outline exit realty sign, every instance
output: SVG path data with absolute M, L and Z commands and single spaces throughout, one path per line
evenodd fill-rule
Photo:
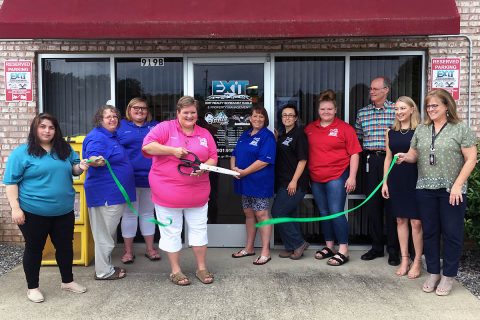
M 450 92 L 450 93 L 455 100 L 459 100 L 460 82 L 460 58 L 432 58 L 431 61 L 432 73 L 431 77 L 432 81 L 432 89 L 444 89 Z

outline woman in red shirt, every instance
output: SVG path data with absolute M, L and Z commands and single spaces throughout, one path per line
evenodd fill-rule
M 309 144 L 309 156 L 308 166 L 310 174 L 312 192 L 321 216 L 332 214 L 343 210 L 347 193 L 354 191 L 356 186 L 356 178 L 359 162 L 359 154 L 362 150 L 353 127 L 336 117 L 336 93 L 331 90 L 320 92 L 318 113 L 320 118 L 308 125 L 305 129 Z M 319 260 L 329 258 L 327 264 L 334 266 L 339 266 L 349 261 L 348 250 L 348 223 L 346 217 L 343 215 L 334 219 L 322 221 L 322 229 L 326 243 L 324 248 L 316 252 L 315 258 Z M 334 244 L 335 238 L 338 242 L 340 248 L 335 252 Z

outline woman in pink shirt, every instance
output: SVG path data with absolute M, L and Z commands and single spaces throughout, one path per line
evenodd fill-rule
M 189 244 L 192 248 L 197 262 L 197 269 L 196 276 L 203 284 L 210 284 L 215 279 L 206 267 L 207 235 L 207 217 L 210 186 L 208 173 L 202 170 L 193 172 L 189 175 L 183 175 L 178 170 L 178 165 L 182 163 L 179 158 L 191 157 L 188 152 L 196 154 L 202 162 L 212 166 L 217 164 L 217 148 L 212 136 L 207 130 L 196 125 L 198 117 L 194 97 L 184 96 L 177 101 L 177 119 L 162 122 L 149 132 L 143 142 L 142 152 L 147 157 L 151 157 L 153 161 L 149 176 L 149 181 L 152 192 L 152 196 L 158 220 L 165 222 L 172 218 L 172 225 L 160 228 L 161 237 L 159 247 L 167 253 L 171 267 L 170 280 L 174 283 L 182 286 L 191 284 L 189 278 L 182 273 L 179 261 L 179 253 L 182 247 L 181 235 L 184 217 L 188 227 L 188 236 Z

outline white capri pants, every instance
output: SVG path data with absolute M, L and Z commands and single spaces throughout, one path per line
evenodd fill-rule
M 136 188 L 136 197 L 137 201 L 131 203 L 135 209 L 136 209 L 140 216 L 140 219 L 127 205 L 124 210 L 121 223 L 121 229 L 123 238 L 133 238 L 136 236 L 138 224 L 139 219 L 140 228 L 142 236 L 147 236 L 154 235 L 155 231 L 155 224 L 147 221 L 154 217 L 154 205 L 151 199 L 151 188 Z
M 159 226 L 161 237 L 159 243 L 159 248 L 164 251 L 173 253 L 181 251 L 182 245 L 181 234 L 183 227 L 183 217 L 188 227 L 188 240 L 190 246 L 203 246 L 208 244 L 207 228 L 208 212 L 208 202 L 204 206 L 192 208 L 171 208 L 160 206 L 155 203 L 155 208 L 158 220 L 163 223 L 166 223 L 171 217 L 172 221 L 172 224 L 168 226 L 164 227 Z

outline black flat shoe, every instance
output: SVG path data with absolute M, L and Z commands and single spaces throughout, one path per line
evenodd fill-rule
M 400 263 L 400 259 L 398 254 L 389 254 L 388 263 L 389 265 L 394 266 L 398 266 Z
M 382 252 L 377 251 L 373 249 L 370 250 L 361 256 L 361 260 L 371 260 L 375 259 L 379 257 L 384 257 L 384 253 Z

